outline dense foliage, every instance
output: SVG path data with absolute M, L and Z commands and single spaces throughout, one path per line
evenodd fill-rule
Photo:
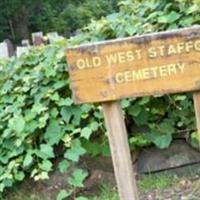
M 58 157 L 63 158 L 58 167 L 63 174 L 73 163 L 78 161 L 81 155 L 87 153 L 93 156 L 100 154 L 109 155 L 108 143 L 105 134 L 105 130 L 103 122 L 103 118 L 100 105 L 89 105 L 87 104 L 79 106 L 73 104 L 64 55 L 65 47 L 82 43 L 151 32 L 166 30 L 198 24 L 200 20 L 200 10 L 197 3 L 189 1 L 168 0 L 164 1 L 152 0 L 146 1 L 142 0 L 134 1 L 129 1 L 120 2 L 120 11 L 96 21 L 92 21 L 80 34 L 73 38 L 67 40 L 63 39 L 56 41 L 49 45 L 36 48 L 32 48 L 29 54 L 23 56 L 18 59 L 14 58 L 0 61 L 0 122 L 1 120 L 0 128 L 1 132 L 0 143 L 0 191 L 16 182 L 24 179 L 25 173 L 29 173 L 35 180 L 48 178 L 48 174 L 53 168 L 53 158 Z M 195 132 L 193 103 L 190 95 L 178 95 L 168 96 L 164 96 L 155 98 L 147 97 L 129 100 L 128 99 L 122 100 L 122 106 L 125 111 L 127 127 L 128 127 L 131 147 L 134 148 L 145 146 L 153 143 L 160 148 L 165 148 L 169 146 L 173 138 L 178 133 L 186 132 L 191 133 Z M 67 182 L 73 187 L 82 187 L 82 182 L 87 175 L 86 171 L 77 168 Z M 71 194 L 71 192 L 61 191 L 58 199 L 61 199 Z
M 90 21 L 90 19 L 97 19 L 116 10 L 117 0 L 95 0 L 95 4 L 92 0 L 58 0 L 60 1 L 52 0 L 43 0 L 45 1 L 37 0 L 34 1 L 30 0 L 1 0 L 0 3 L 0 41 L 8 38 L 17 41 L 21 39 L 27 39 L 32 32 L 41 31 L 45 33 L 57 30 L 56 31 L 63 35 L 68 36 L 74 33 L 78 29 Z

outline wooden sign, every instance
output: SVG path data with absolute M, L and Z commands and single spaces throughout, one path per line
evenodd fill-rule
M 103 42 L 99 42 L 68 49 L 67 54 L 67 59 L 68 63 L 72 89 L 74 93 L 74 99 L 76 103 L 97 102 L 101 102 L 120 99 L 127 97 L 136 97 L 150 95 L 158 95 L 181 92 L 200 90 L 200 26 L 196 26 L 191 28 L 181 29 L 176 31 L 164 32 L 159 33 L 114 40 Z
M 116 179 L 121 200 L 138 200 L 138 196 L 136 184 L 135 173 L 132 165 L 126 129 L 121 107 L 117 100 L 127 97 L 136 97 L 150 95 L 156 95 L 194 91 L 194 99 L 197 127 L 200 140 L 200 46 L 200 26 L 196 27 L 188 28 L 175 31 L 159 33 L 102 42 L 85 45 L 74 48 L 67 49 L 67 59 L 69 66 L 69 70 L 74 99 L 76 103 L 96 102 L 103 102 L 103 110 L 106 124 L 108 131 L 108 135 L 112 156 L 115 174 Z

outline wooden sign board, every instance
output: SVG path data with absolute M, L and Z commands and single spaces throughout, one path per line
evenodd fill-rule
M 119 193 L 121 200 L 138 200 L 138 195 L 135 176 L 132 165 L 126 129 L 121 107 L 117 100 L 128 97 L 137 97 L 149 95 L 158 95 L 191 91 L 196 91 L 194 95 L 195 111 L 196 115 L 198 132 L 200 133 L 200 54 L 200 26 L 188 28 L 175 31 L 159 33 L 102 42 L 85 45 L 74 48 L 67 49 L 67 59 L 69 66 L 69 70 L 75 103 L 99 102 L 103 102 L 103 110 L 106 124 L 108 131 L 108 135 Z
M 191 28 L 181 29 L 176 31 L 164 32 L 159 33 L 114 40 L 104 42 L 100 42 L 67 49 L 67 59 L 69 66 L 69 70 L 75 103 L 98 102 L 102 102 L 120 99 L 128 97 L 136 97 L 150 95 L 160 95 L 165 94 L 200 90 L 200 26 L 196 26 Z

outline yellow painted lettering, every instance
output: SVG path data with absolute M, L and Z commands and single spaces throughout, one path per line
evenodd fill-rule
M 148 53 L 150 58 L 156 58 L 157 56 L 156 48 L 154 47 L 152 47 L 148 49 Z
M 195 42 L 194 46 L 196 51 L 200 51 L 200 40 L 199 40 Z
M 161 57 L 165 56 L 165 52 L 164 49 L 165 51 L 165 46 L 159 46 L 158 48 L 160 52 L 160 56 L 163 56 Z
M 178 70 L 179 68 L 181 72 L 182 73 L 183 73 L 185 68 L 185 63 L 177 63 Z
M 133 51 L 127 51 L 126 55 L 128 63 L 129 62 L 135 61 L 133 60 L 135 59 Z
M 165 77 L 169 74 L 167 74 L 167 70 L 166 66 L 161 66 L 160 69 L 160 75 L 161 77 Z
M 110 66 L 117 63 L 117 54 L 108 54 L 110 55 L 106 55 L 106 59 L 109 66 Z
M 149 79 L 151 77 L 150 74 L 149 68 L 145 68 L 142 70 L 143 74 L 143 79 Z
M 124 76 L 125 82 L 131 82 L 132 80 L 132 76 L 131 71 L 126 71 L 125 73 L 124 71 Z
M 188 54 L 194 47 L 194 43 L 191 41 L 187 42 L 185 44 L 185 50 Z
M 117 73 L 115 76 L 115 81 L 118 83 L 124 83 L 124 80 L 123 73 Z
M 177 53 L 176 49 L 174 45 L 169 45 L 168 50 L 168 55 L 172 55 L 177 54 Z
M 143 74 L 141 70 L 137 70 L 139 71 L 132 71 L 132 74 L 133 80 L 139 80 L 143 79 Z
M 79 59 L 78 61 L 77 59 L 76 65 L 78 68 L 79 69 L 85 69 L 86 68 L 86 64 L 84 59 Z
M 139 50 L 134 51 L 136 52 L 136 55 L 138 60 L 142 59 L 142 52 L 143 51 Z
M 178 54 L 182 53 L 185 49 L 185 45 L 182 41 L 181 43 L 178 43 L 177 46 L 177 52 Z
M 101 58 L 99 57 L 93 57 L 93 63 L 94 67 L 99 67 L 101 64 Z
M 158 67 L 152 67 L 151 69 L 153 79 L 154 77 L 155 79 L 158 75 Z
M 86 67 L 88 68 L 92 68 L 93 67 L 92 64 L 92 62 L 91 64 L 88 58 L 85 59 Z
M 118 55 L 118 60 L 120 64 L 127 62 L 126 61 L 126 57 L 124 52 L 119 52 Z
M 168 67 L 168 71 L 169 75 L 172 75 L 177 73 L 176 65 L 174 64 L 169 64 Z

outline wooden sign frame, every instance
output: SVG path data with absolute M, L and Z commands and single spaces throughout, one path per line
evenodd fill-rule
M 103 111 L 108 134 L 114 168 L 119 194 L 121 200 L 139 200 L 136 183 L 136 173 L 133 168 L 129 146 L 127 132 L 121 106 L 118 100 L 126 97 L 137 97 L 149 95 L 155 95 L 186 92 L 193 92 L 194 103 L 198 135 L 200 140 L 200 63 L 197 59 L 198 57 L 200 61 L 200 25 L 194 27 L 172 31 L 140 36 L 85 45 L 73 48 L 68 48 L 66 55 L 69 66 L 69 70 L 71 82 L 71 86 L 73 91 L 75 103 L 102 102 Z M 168 47 L 177 43 L 180 45 L 178 50 L 162 51 L 162 55 L 156 56 L 152 49 L 149 49 L 161 44 Z M 118 54 L 118 58 L 121 62 L 115 62 L 115 66 L 107 65 L 105 59 L 110 51 Z M 131 71 L 137 70 L 148 64 L 152 67 L 143 68 L 145 74 L 141 75 L 139 81 L 130 77 Z M 190 67 L 184 72 L 183 70 L 178 73 L 174 71 L 180 66 L 174 64 L 174 66 L 170 65 L 170 61 L 181 63 L 181 58 L 184 62 L 184 67 Z M 118 72 L 122 74 L 128 74 L 125 79 L 121 74 L 122 79 L 113 82 L 113 78 Z M 140 54 L 136 55 L 134 60 L 130 51 L 135 52 L 140 47 L 141 52 L 146 52 L 144 57 Z M 156 75 L 155 68 L 151 75 L 147 72 L 156 64 L 156 69 L 161 70 Z M 159 69 L 160 60 L 168 63 L 170 70 L 162 62 Z M 198 47 L 192 47 L 192 42 L 198 41 Z M 126 88 L 134 90 L 132 91 L 124 91 Z M 175 74 L 169 74 L 172 70 Z M 138 63 L 142 64 L 137 68 Z M 167 80 L 170 83 L 167 85 Z M 91 91 L 88 87 L 91 86 Z M 153 86 L 150 84 L 157 84 Z M 92 89 L 96 91 L 93 93 Z M 172 80 L 173 84 L 170 84 Z

